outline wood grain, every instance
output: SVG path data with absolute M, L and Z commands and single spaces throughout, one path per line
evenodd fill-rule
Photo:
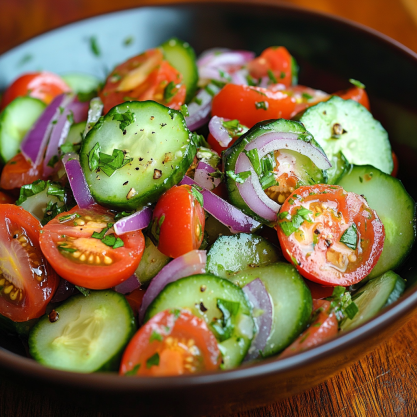
M 315 388 L 281 402 L 233 416 L 245 417 L 298 416 L 302 417 L 331 416 L 349 417 L 353 416 L 404 417 L 417 416 L 417 348 L 416 350 L 417 317 L 414 317 L 388 341 L 347 369 Z M 89 16 L 144 4 L 146 2 L 135 0 L 76 0 L 68 1 L 46 0 L 3 0 L 1 4 L 0 21 L 0 53 L 40 33 Z M 362 23 L 388 35 L 417 52 L 417 4 L 415 0 L 390 1 L 386 0 L 352 0 L 348 2 L 329 0 L 315 0 L 314 4 L 309 0 L 288 0 L 288 2 L 341 16 Z M 98 411 L 92 412 L 84 410 L 74 405 L 58 403 L 52 394 L 45 398 L 31 390 L 3 379 L 0 382 L 0 417 L 116 417 L 116 415 Z M 151 3 L 169 4 L 169 0 L 155 0 Z

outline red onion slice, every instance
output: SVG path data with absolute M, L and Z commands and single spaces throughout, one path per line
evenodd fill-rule
M 213 193 L 207 189 L 203 189 L 201 192 L 204 200 L 204 209 L 210 214 L 230 229 L 232 233 L 237 233 L 241 232 L 246 233 L 250 233 L 257 229 L 261 224 L 245 214 L 234 206 Z M 196 182 L 187 176 L 185 176 L 179 184 L 198 185 Z
M 45 179 L 51 176 L 57 169 L 57 167 L 51 167 L 50 162 L 54 156 L 58 156 L 59 148 L 65 141 L 68 135 L 69 130 L 73 122 L 76 123 L 86 120 L 89 105 L 86 103 L 82 103 L 77 100 L 76 96 L 72 96 L 71 99 L 63 109 L 53 127 L 46 150 L 43 165 L 43 178 Z
M 123 294 L 127 294 L 131 292 L 140 287 L 140 283 L 138 279 L 134 273 L 132 276 L 131 276 L 126 280 L 114 287 L 114 290 L 119 293 Z
M 223 121 L 228 121 L 231 119 L 226 119 L 217 116 L 213 116 L 210 121 L 208 126 L 209 130 L 212 135 L 223 148 L 228 147 L 233 138 L 229 134 L 227 130 L 223 125 Z
M 258 315 L 254 314 L 254 318 L 258 331 L 253 340 L 250 348 L 244 360 L 246 361 L 256 359 L 260 357 L 260 354 L 264 349 L 271 332 L 273 319 L 273 305 L 270 296 L 261 280 L 257 278 L 242 288 L 254 309 L 262 310 L 264 314 Z
M 65 300 L 74 294 L 76 294 L 78 291 L 75 286 L 75 285 L 62 278 L 61 278 L 57 289 L 54 295 L 51 300 L 51 303 L 56 303 L 61 302 Z
M 147 206 L 141 209 L 141 210 L 136 212 L 129 216 L 124 217 L 117 221 L 114 225 L 114 230 L 117 235 L 121 235 L 130 232 L 144 229 L 148 226 L 152 218 L 152 209 Z
M 241 69 L 232 73 L 231 76 L 231 81 L 233 84 L 240 85 L 248 85 L 248 82 L 247 77 L 249 74 L 248 70 L 244 68 L 242 69 Z
M 255 58 L 255 53 L 251 52 L 252 51 L 238 50 L 213 49 L 205 52 L 197 61 L 198 67 L 225 68 L 232 66 L 236 67 L 245 65 L 250 61 Z
M 209 174 L 216 172 L 215 168 L 205 162 L 201 161 L 197 165 L 194 176 L 194 180 L 199 186 L 204 188 L 208 190 L 211 190 L 215 188 L 220 184 L 221 180 L 220 178 L 215 178 Z
M 194 131 L 208 122 L 210 117 L 211 107 L 213 96 L 219 92 L 219 87 L 210 84 L 205 88 L 199 90 L 194 100 L 188 104 L 188 109 L 189 115 L 185 118 L 187 126 L 190 131 Z
M 168 284 L 181 278 L 197 274 L 205 273 L 206 263 L 206 251 L 197 250 L 193 250 L 173 260 L 161 269 L 159 273 L 153 278 L 147 290 L 144 295 L 139 312 L 139 322 L 142 323 L 147 309 L 148 307 L 156 297 L 164 288 Z
M 86 208 L 95 203 L 95 201 L 91 194 L 79 161 L 79 156 L 74 153 L 69 153 L 64 155 L 63 162 L 68 178 L 74 197 L 77 203 L 80 208 Z
M 21 148 L 22 153 L 27 160 L 31 161 L 34 166 L 38 166 L 42 161 L 46 146 L 53 127 L 53 121 L 57 119 L 60 113 L 59 108 L 65 106 L 69 99 L 65 93 L 54 98 L 22 141 Z

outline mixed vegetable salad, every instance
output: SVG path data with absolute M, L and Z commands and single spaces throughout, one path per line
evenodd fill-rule
M 320 344 L 368 320 L 401 295 L 406 283 L 395 271 L 407 256 L 415 240 L 415 203 L 396 176 L 398 165 L 383 126 L 372 116 L 364 84 L 351 79 L 351 88 L 330 94 L 297 84 L 297 63 L 284 46 L 266 48 L 258 58 L 253 52 L 218 48 L 206 51 L 197 59 L 191 46 L 175 37 L 116 66 L 104 82 L 89 75 L 74 73 L 60 76 L 47 72 L 26 73 L 17 78 L 2 94 L 0 121 L 0 156 L 3 166 L 0 182 L 0 324 L 2 331 L 18 334 L 27 345 L 30 356 L 45 366 L 76 372 L 116 371 L 125 376 L 166 376 L 232 368 L 275 355 L 281 359 Z

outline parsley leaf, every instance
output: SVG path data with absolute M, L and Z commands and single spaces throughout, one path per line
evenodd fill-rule
M 261 163 L 259 159 L 258 150 L 255 148 L 248 151 L 246 150 L 243 151 L 248 158 L 258 176 L 262 176 L 262 168 Z
M 229 339 L 232 335 L 234 328 L 234 326 L 232 322 L 232 318 L 237 315 L 240 308 L 240 303 L 222 299 L 217 299 L 217 308 L 222 312 L 223 316 L 221 320 L 218 320 L 212 323 L 212 327 L 217 335 L 218 340 L 221 342 Z
M 354 250 L 356 250 L 357 246 L 357 242 L 358 236 L 357 228 L 355 223 L 352 223 L 352 224 L 343 234 L 340 239 L 340 242 L 343 243 L 350 248 Z
M 88 164 L 91 171 L 94 171 L 98 169 L 100 160 L 99 156 L 101 148 L 100 144 L 97 142 L 87 155 L 88 159 Z
M 269 103 L 265 101 L 261 101 L 259 102 L 255 102 L 255 107 L 257 110 L 260 109 L 267 110 L 269 106 Z
M 75 286 L 80 292 L 81 293 L 86 297 L 90 295 L 90 290 L 86 288 L 79 286 L 75 285 Z
M 46 207 L 45 211 L 44 216 L 41 221 L 41 224 L 44 226 L 58 215 L 63 212 L 67 211 L 67 209 L 66 205 L 64 205 L 58 206 L 58 203 L 54 203 L 51 201 L 49 201 Z
M 189 117 L 188 105 L 184 104 L 180 106 L 180 111 L 183 115 L 185 117 Z
M 134 213 L 134 211 L 129 212 L 123 211 L 118 213 L 117 213 L 114 218 L 115 221 L 117 221 L 122 218 L 125 217 L 127 217 Z
M 101 52 L 98 45 L 97 40 L 95 36 L 91 36 L 90 39 L 90 45 L 91 51 L 92 51 L 94 55 L 99 56 L 101 55 Z
M 274 74 L 271 69 L 268 69 L 268 76 L 270 80 L 273 84 L 277 84 L 278 82 Z
M 238 120 L 236 118 L 235 120 L 223 121 L 222 125 L 228 132 L 231 137 L 238 137 L 242 135 L 248 131 L 249 129 L 245 126 L 240 124 Z
M 231 171 L 226 171 L 226 175 L 230 177 L 231 179 L 235 180 L 235 182 L 239 183 L 243 183 L 247 180 L 246 179 L 250 177 L 251 173 L 250 171 L 245 171 L 238 174 L 235 174 L 233 171 L 229 170 Z
M 53 155 L 49 161 L 48 160 L 47 166 L 52 167 L 50 168 L 54 168 L 55 164 L 57 163 L 59 159 L 58 155 L 54 155 L 54 157 Z
M 273 172 L 271 172 L 261 178 L 260 179 L 260 183 L 262 187 L 263 191 L 264 190 L 272 186 L 273 186 L 277 185 L 276 176 Z
M 119 121 L 119 127 L 122 132 L 125 132 L 126 128 L 130 125 L 136 121 L 136 117 L 134 113 L 129 110 L 125 111 L 127 112 L 121 113 L 117 113 L 113 115 L 113 120 Z
M 359 309 L 355 303 L 355 302 L 352 301 L 345 309 L 345 312 L 348 317 L 348 318 L 352 320 L 359 311 Z
M 154 341 L 158 341 L 162 342 L 163 340 L 163 336 L 159 333 L 154 330 L 153 330 L 149 339 L 149 341 L 150 343 Z
M 175 95 L 177 93 L 178 89 L 177 85 L 172 81 L 168 83 L 164 90 L 163 97 L 164 97 L 164 101 L 168 103 Z
M 286 236 L 290 236 L 293 233 L 298 230 L 298 229 L 304 222 L 305 221 L 311 222 L 309 215 L 313 213 L 309 210 L 303 207 L 302 207 L 298 209 L 297 213 L 293 215 L 291 220 L 287 221 L 280 222 L 279 225 L 283 231 Z
M 204 201 L 203 196 L 199 189 L 195 186 L 192 186 L 190 192 L 193 197 L 196 199 L 202 208 L 204 205 Z
M 132 376 L 136 375 L 138 371 L 140 368 L 140 364 L 136 364 L 131 370 L 125 372 L 124 375 L 127 376 Z
M 352 78 L 348 80 L 350 81 L 349 82 L 355 86 L 360 88 L 363 89 L 365 88 L 365 85 L 359 81 Z
M 146 362 L 146 368 L 149 369 L 153 366 L 159 366 L 160 358 L 158 353 L 156 353 L 150 357 Z

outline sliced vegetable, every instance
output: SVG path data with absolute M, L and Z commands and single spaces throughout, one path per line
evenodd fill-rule
M 152 209 L 148 206 L 128 216 L 123 217 L 114 224 L 114 229 L 117 235 L 121 235 L 128 232 L 132 232 L 138 230 L 142 230 L 148 226 L 152 218 Z

